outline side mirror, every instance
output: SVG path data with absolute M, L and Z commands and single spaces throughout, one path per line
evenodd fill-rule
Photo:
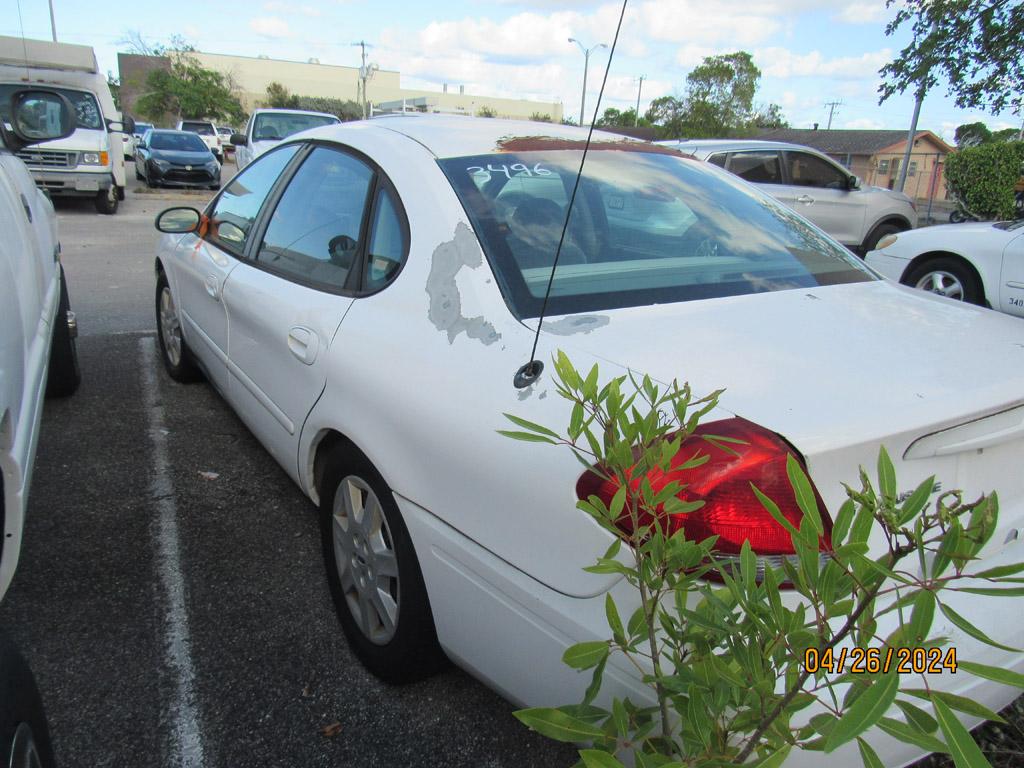
M 860 179 L 855 175 L 849 175 L 847 181 L 847 189 L 852 191 L 860 188 L 861 184 Z
M 165 210 L 158 215 L 155 221 L 155 227 L 159 232 L 174 234 L 182 234 L 197 231 L 201 218 L 200 212 L 193 208 L 187 207 L 176 207 Z
M 244 146 L 248 144 L 247 137 L 243 134 L 237 133 L 233 133 L 230 138 L 230 143 L 235 146 Z
M 134 120 L 129 115 L 120 121 L 110 120 L 105 120 L 108 132 L 117 132 L 129 134 L 134 132 L 135 124 Z
M 14 135 L 15 150 L 34 144 L 64 138 L 74 133 L 77 125 L 76 114 L 69 100 L 62 95 L 53 91 L 33 89 L 17 90 L 12 94 L 10 112 L 12 118 L 10 128 Z

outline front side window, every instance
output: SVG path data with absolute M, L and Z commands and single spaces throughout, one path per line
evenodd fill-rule
M 731 172 L 749 182 L 754 183 L 779 184 L 783 183 L 779 153 L 775 151 L 753 151 L 751 152 L 736 152 L 730 153 L 726 167 Z
M 225 189 L 209 214 L 210 221 L 205 237 L 211 242 L 240 257 L 246 246 L 254 222 L 263 204 L 281 173 L 298 150 L 300 145 L 291 144 L 266 154 L 240 172 Z
M 568 224 L 548 307 L 553 315 L 873 280 L 873 276 L 854 256 L 777 201 L 729 177 L 715 173 L 704 164 L 671 151 L 602 149 L 598 143 L 591 147 Z M 520 319 L 539 316 L 567 208 L 550 195 L 519 198 L 514 205 L 502 205 L 502 191 L 520 176 L 558 182 L 563 189 L 573 189 L 584 142 L 578 148 L 498 153 L 438 160 L 466 209 L 509 306 Z
M 254 118 L 253 138 L 257 141 L 264 140 L 281 140 L 302 131 L 321 126 L 339 123 L 340 119 L 331 116 L 285 113 L 258 113 Z
M 361 228 L 374 172 L 365 163 L 353 157 L 325 147 L 317 147 L 305 160 L 289 183 L 272 215 L 257 258 L 261 264 L 301 281 L 323 285 L 333 289 L 344 289 L 360 251 Z
M 803 152 L 786 152 L 789 169 L 790 183 L 794 185 L 818 188 L 847 189 L 847 175 L 830 163 L 819 157 Z

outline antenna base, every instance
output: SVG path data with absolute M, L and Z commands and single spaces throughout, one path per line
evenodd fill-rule
M 539 378 L 543 370 L 544 366 L 543 362 L 536 360 L 532 360 L 524 365 L 516 372 L 513 381 L 515 388 L 519 389 L 523 389 L 535 383 Z

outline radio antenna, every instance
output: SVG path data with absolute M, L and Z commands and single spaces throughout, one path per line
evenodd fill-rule
M 537 381 L 543 369 L 543 362 L 535 359 L 538 341 L 553 284 L 553 280 L 566 234 L 590 145 L 592 136 L 599 111 L 627 5 L 629 0 L 623 0 L 622 6 L 612 45 L 610 49 L 605 71 L 574 185 L 569 201 L 541 309 L 529 361 L 516 372 L 513 382 L 516 389 L 523 389 Z

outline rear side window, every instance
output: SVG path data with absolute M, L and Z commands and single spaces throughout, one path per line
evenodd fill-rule
M 726 167 L 729 171 L 751 183 L 781 184 L 783 183 L 779 153 L 775 151 L 755 151 L 751 152 L 738 152 L 730 153 Z
M 238 174 L 224 190 L 209 213 L 210 222 L 205 236 L 209 241 L 238 256 L 242 255 L 248 241 L 252 226 L 263 204 L 280 175 L 301 145 L 291 144 L 263 155 Z
M 711 171 L 704 163 L 672 153 L 633 149 L 626 151 L 592 145 L 568 223 L 549 302 L 551 315 L 873 280 L 873 276 L 854 256 L 777 201 L 729 177 Z M 438 160 L 465 207 L 509 306 L 519 318 L 539 316 L 568 206 L 558 195 L 531 193 L 553 188 L 552 181 L 571 191 L 578 170 L 583 142 L 572 142 L 581 148 L 500 153 Z M 514 191 L 528 193 L 509 204 L 504 190 L 515 183 Z
M 360 251 L 361 230 L 369 192 L 374 175 L 370 167 L 355 157 L 324 147 L 317 147 L 306 159 L 290 181 L 272 216 L 259 251 L 258 260 L 261 264 L 302 282 L 320 285 L 336 290 L 345 288 Z
M 387 285 L 400 269 L 405 260 L 408 249 L 408 238 L 394 193 L 389 186 L 381 186 L 377 192 L 374 216 L 370 234 L 366 277 L 364 283 L 365 290 L 370 292 L 379 290 Z

